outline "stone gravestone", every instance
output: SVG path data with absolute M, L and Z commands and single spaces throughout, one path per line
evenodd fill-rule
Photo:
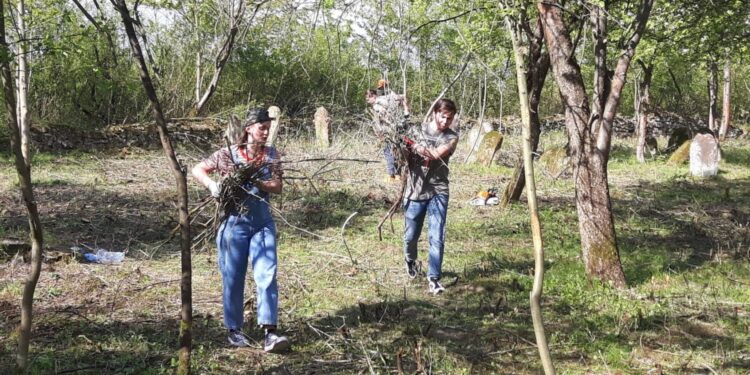
M 485 122 L 481 124 L 477 123 L 472 129 L 470 129 L 466 138 L 467 142 L 469 156 L 467 160 L 473 163 L 476 159 L 476 153 L 478 150 L 482 139 L 485 134 L 493 130 L 492 124 L 488 122 Z
M 715 176 L 718 172 L 719 162 L 721 158 L 719 144 L 716 138 L 711 133 L 702 133 L 696 135 L 690 144 L 689 156 L 690 164 L 690 169 L 691 175 L 699 177 L 706 177 Z
M 502 147 L 503 137 L 498 131 L 490 131 L 483 136 L 480 142 L 480 145 L 477 152 L 476 162 L 485 165 L 490 165 L 498 161 L 499 155 L 498 151 Z
M 668 139 L 668 143 L 666 151 L 670 152 L 676 149 L 681 146 L 692 138 L 691 129 L 684 127 L 680 127 L 674 129 L 671 133 Z
M 266 146 L 273 146 L 279 130 L 281 113 L 280 108 L 276 106 L 272 106 L 268 108 L 269 116 L 275 119 L 271 121 L 271 126 L 269 130 L 269 134 L 267 139 Z
M 557 178 L 563 174 L 570 167 L 570 160 L 565 146 L 554 146 L 549 148 L 543 153 L 539 159 L 539 164 L 543 173 L 551 178 Z
M 314 121 L 316 138 L 316 142 L 319 147 L 326 148 L 330 146 L 329 134 L 329 130 L 331 119 L 327 110 L 323 107 L 319 107 L 316 111 L 314 117 Z

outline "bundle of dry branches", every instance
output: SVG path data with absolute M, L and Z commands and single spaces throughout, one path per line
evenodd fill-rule
M 235 213 L 242 215 L 248 213 L 248 209 L 244 202 L 248 199 L 261 199 L 258 195 L 246 188 L 248 182 L 253 184 L 261 179 L 266 167 L 272 168 L 269 163 L 262 163 L 240 164 L 235 163 L 235 170 L 221 180 L 219 196 L 215 198 L 208 197 L 190 212 L 192 225 L 200 218 L 204 218 L 205 221 L 201 223 L 202 230 L 194 237 L 193 246 L 201 243 L 206 240 L 212 239 L 221 223 L 228 214 Z M 210 205 L 211 201 L 215 204 Z
M 261 178 L 264 168 L 269 163 L 259 164 L 254 163 L 252 164 L 246 164 L 238 165 L 235 171 L 231 174 L 222 179 L 220 191 L 216 206 L 216 213 L 219 218 L 216 222 L 220 222 L 229 212 L 236 212 L 241 215 L 247 213 L 247 207 L 242 203 L 250 197 L 260 198 L 252 192 L 246 189 L 245 185 L 249 182 L 253 184 Z
M 394 164 L 401 181 L 401 186 L 398 197 L 377 226 L 379 237 L 382 241 L 382 227 L 386 220 L 394 214 L 398 206 L 403 199 L 407 180 L 407 161 L 412 153 L 412 145 L 421 141 L 421 133 L 418 126 L 414 126 L 409 122 L 409 118 L 402 113 L 400 105 L 395 100 L 389 99 L 383 111 L 371 110 L 373 118 L 372 124 L 374 132 L 385 148 L 388 148 L 394 159 Z
M 409 121 L 409 117 L 403 114 L 401 105 L 395 98 L 387 97 L 380 97 L 384 100 L 383 109 L 379 111 L 372 109 L 370 111 L 373 117 L 372 126 L 377 137 L 384 147 L 388 147 L 394 158 L 396 169 L 400 174 L 403 174 L 407 156 L 410 151 L 407 139 L 415 140 L 419 134 Z

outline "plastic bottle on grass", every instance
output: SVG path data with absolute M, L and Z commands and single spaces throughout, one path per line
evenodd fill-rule
M 87 253 L 83 255 L 85 260 L 92 263 L 109 264 L 117 264 L 122 262 L 125 254 L 121 252 L 113 252 L 101 249 L 97 249 L 96 253 Z

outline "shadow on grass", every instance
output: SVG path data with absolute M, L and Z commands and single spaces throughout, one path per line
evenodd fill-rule
M 343 190 L 337 190 L 319 189 L 315 191 L 308 189 L 294 192 L 291 200 L 285 202 L 284 215 L 287 220 L 295 225 L 308 230 L 323 230 L 327 228 L 340 228 L 349 216 L 356 212 L 361 217 L 367 217 L 375 211 L 387 210 L 391 203 L 381 197 L 358 194 L 347 189 Z
M 414 281 L 405 286 L 403 296 L 396 293 L 377 301 L 362 300 L 331 313 L 291 323 L 295 352 L 284 358 L 283 363 L 268 369 L 263 373 L 284 374 L 335 374 L 371 372 L 378 373 L 420 373 L 429 369 L 435 372 L 504 373 L 539 373 L 541 369 L 532 326 L 528 298 L 530 279 L 513 277 L 497 279 L 509 265 L 501 257 L 489 256 L 483 266 L 464 271 L 458 283 L 436 297 L 405 292 L 412 290 Z M 678 310 L 672 314 L 630 319 L 619 310 L 596 306 L 584 296 L 598 294 L 589 288 L 573 292 L 584 297 L 571 300 L 548 295 L 544 307 L 547 333 L 554 363 L 559 367 L 574 366 L 585 368 L 600 365 L 602 353 L 618 353 L 626 358 L 639 346 L 654 350 L 691 351 L 697 349 L 712 351 L 718 346 L 735 353 L 744 345 L 717 329 L 718 325 L 704 324 Z M 728 371 L 746 369 L 746 363 L 725 361 L 722 368 Z M 684 337 L 665 339 L 673 332 L 678 335 L 681 330 L 687 332 Z M 510 265 L 521 270 L 528 265 Z M 611 364 L 618 368 L 624 364 Z
M 639 264 L 661 262 L 653 267 L 626 267 L 627 280 L 632 284 L 640 284 L 655 274 L 669 269 L 677 271 L 691 269 L 713 260 L 722 249 L 735 249 L 750 239 L 743 229 L 750 221 L 750 194 L 750 181 L 740 180 L 726 180 L 721 177 L 707 180 L 675 179 L 661 183 L 643 183 L 639 186 L 626 189 L 635 199 L 613 199 L 614 215 L 624 222 L 618 234 L 622 258 L 630 258 Z M 744 256 L 739 251 L 731 256 Z
M 245 319 L 247 331 L 256 342 L 250 349 L 229 349 L 220 316 L 196 314 L 193 324 L 193 371 L 197 373 L 334 374 L 403 372 L 408 373 L 537 373 L 541 372 L 528 305 L 530 277 L 504 276 L 509 271 L 526 269 L 531 263 L 510 261 L 500 255 L 487 254 L 478 266 L 459 273 L 459 281 L 440 296 L 427 295 L 422 279 L 406 282 L 391 294 L 371 300 L 353 298 L 350 305 L 328 313 L 281 322 L 283 329 L 293 343 L 293 350 L 283 356 L 262 353 L 259 332 L 253 331 L 254 311 Z M 176 310 L 173 317 L 155 317 L 145 312 L 127 312 L 122 295 L 120 303 L 110 306 L 106 303 L 39 308 L 36 312 L 32 373 L 132 373 L 145 374 L 171 372 L 176 357 L 178 324 Z M 572 292 L 583 297 L 570 300 L 552 294 L 545 299 L 546 326 L 555 365 L 588 368 L 599 365 L 602 352 L 615 351 L 631 353 L 639 347 L 654 350 L 690 351 L 697 349 L 713 351 L 717 346 L 734 353 L 744 346 L 699 315 L 683 315 L 683 310 L 626 320 L 617 309 L 607 309 L 590 302 L 587 297 L 603 298 L 594 290 L 586 288 Z M 7 342 L 0 346 L 0 370 L 11 366 L 13 348 Z M 722 370 L 743 372 L 747 367 L 747 362 L 724 361 Z M 4 330 L 18 324 L 15 316 L 0 324 Z M 105 294 L 100 303 L 110 300 Z M 610 363 L 615 369 L 623 365 Z
M 68 373 L 83 374 L 152 374 L 171 373 L 176 366 L 179 324 L 178 319 L 158 319 L 135 312 L 125 321 L 106 319 L 106 311 L 91 311 L 85 306 L 68 306 L 52 310 L 35 309 L 35 323 L 28 374 Z M 195 315 L 193 319 L 193 369 L 209 370 L 213 373 L 226 373 L 235 369 L 237 362 L 219 361 L 226 357 L 214 351 L 229 348 L 226 338 L 226 332 L 219 317 Z M 11 373 L 15 349 L 7 344 L 0 347 L 0 373 Z M 263 352 L 258 350 L 249 350 L 240 353 L 250 362 L 246 366 L 251 367 Z M 218 361 L 209 364 L 208 354 L 218 357 Z
M 112 251 L 129 251 L 129 256 L 161 259 L 179 252 L 179 234 L 171 235 L 178 225 L 177 215 L 172 196 L 143 193 L 136 188 L 128 188 L 129 180 L 120 181 L 116 192 L 87 185 L 72 184 L 67 181 L 54 179 L 41 182 L 35 185 L 34 191 L 45 236 L 45 246 L 50 250 L 61 250 L 76 246 L 95 249 L 100 248 Z M 286 198 L 296 199 L 300 204 L 287 204 L 282 213 L 287 220 L 304 229 L 314 231 L 340 227 L 355 210 L 362 216 L 371 215 L 373 210 L 380 210 L 388 203 L 368 196 L 360 196 L 348 191 L 338 191 L 322 190 L 319 195 L 306 195 L 302 192 L 297 192 L 298 196 L 290 194 Z M 4 216 L 0 216 L 0 225 L 3 229 L 4 236 L 27 238 L 28 225 L 25 207 L 17 196 L 12 196 L 9 192 L 0 196 L 0 203 L 7 210 Z M 201 216 L 194 221 L 192 230 L 194 238 L 210 229 L 201 224 L 214 215 L 214 203 L 209 202 L 205 209 L 198 212 Z M 210 233 L 204 245 L 213 248 L 213 233 Z M 201 203 L 190 200 L 190 209 Z M 278 198 L 274 197 L 271 202 L 276 207 Z
M 403 299 L 372 302 L 360 302 L 354 306 L 339 310 L 328 316 L 315 318 L 299 325 L 293 338 L 300 351 L 296 356 L 287 358 L 275 371 L 285 370 L 291 373 L 320 374 L 361 372 L 371 368 L 376 373 L 386 373 L 401 370 L 406 373 L 417 373 L 430 368 L 445 372 L 461 369 L 470 369 L 474 372 L 493 372 L 500 368 L 535 369 L 536 350 L 532 345 L 534 338 L 526 309 L 517 309 L 505 294 L 510 293 L 501 286 L 493 290 L 485 289 L 477 294 L 477 289 L 455 288 L 434 299 Z M 325 344 L 333 350 L 322 352 Z
M 87 186 L 70 184 L 65 181 L 54 180 L 35 185 L 34 191 L 45 236 L 45 245 L 51 250 L 59 250 L 82 244 L 94 248 L 102 248 L 114 251 L 122 251 L 145 244 L 151 245 L 166 241 L 171 230 L 177 222 L 174 218 L 178 214 L 168 199 L 161 199 L 137 192 L 117 193 Z M 17 197 L 8 197 L 6 206 L 9 214 L 0 218 L 0 226 L 4 227 L 7 234 L 17 233 L 24 236 L 28 229 L 26 209 Z
M 731 164 L 735 164 L 741 167 L 747 167 L 750 163 L 750 149 L 734 147 L 726 150 L 722 150 L 722 156 L 723 162 Z

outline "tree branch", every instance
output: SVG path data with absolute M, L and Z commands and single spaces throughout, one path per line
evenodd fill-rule
M 429 25 L 434 24 L 446 22 L 457 19 L 470 13 L 477 11 L 485 10 L 491 8 L 483 7 L 475 8 L 465 11 L 461 13 L 447 18 L 435 20 L 431 20 L 417 27 L 410 32 L 407 40 L 410 40 L 412 36 L 416 33 L 421 29 Z M 494 8 L 496 7 L 491 7 Z

